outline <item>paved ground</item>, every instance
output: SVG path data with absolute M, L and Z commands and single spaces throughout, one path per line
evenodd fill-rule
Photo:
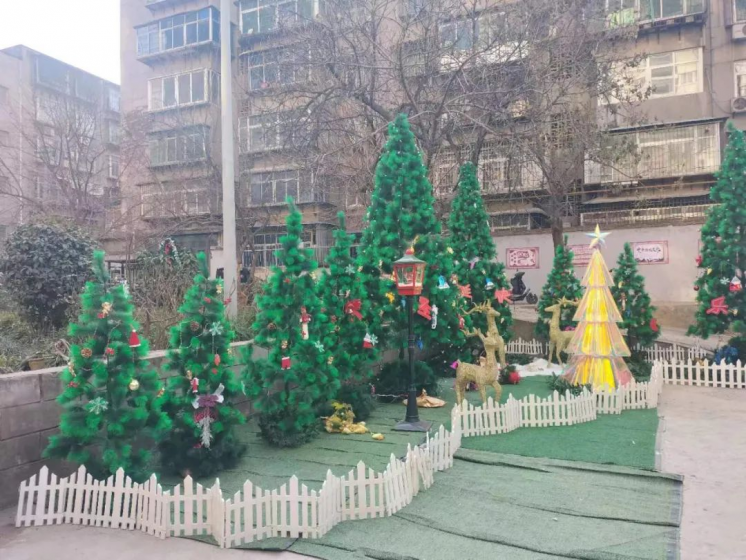
M 664 420 L 661 432 L 661 466 L 663 471 L 685 475 L 682 535 L 682 560 L 746 560 L 746 478 L 743 473 L 746 462 L 746 391 L 665 386 L 659 411 Z M 158 540 L 142 533 L 80 527 L 67 525 L 18 530 L 13 528 L 13 511 L 0 512 L 0 557 L 4 560 L 33 560 L 53 557 L 57 560 L 78 560 L 82 557 L 105 557 L 109 560 L 121 560 L 158 558 L 180 560 L 248 558 L 252 560 L 297 560 L 305 557 L 289 553 L 275 554 L 234 550 L 220 550 L 212 546 L 183 539 Z
M 663 471 L 684 475 L 684 503 L 681 540 L 682 560 L 699 560 L 710 559 L 727 560 L 746 559 L 746 478 L 743 473 L 746 462 L 746 391 L 689 387 L 665 386 L 659 411 L 663 419 L 660 444 L 662 452 L 661 465 Z

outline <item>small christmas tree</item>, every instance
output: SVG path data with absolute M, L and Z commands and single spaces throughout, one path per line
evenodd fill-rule
M 587 288 L 577 308 L 574 318 L 579 324 L 566 350 L 572 357 L 562 376 L 574 385 L 591 384 L 594 389 L 612 390 L 630 382 L 632 375 L 623 358 L 631 354 L 617 325 L 622 319 L 610 290 L 613 282 L 597 243 L 602 242 L 607 234 L 600 231 L 597 225 L 590 247 L 595 247 L 581 285 Z
M 359 264 L 363 267 L 360 276 L 371 303 L 372 314 L 366 318 L 372 334 L 381 339 L 389 333 L 399 333 L 406 329 L 408 317 L 403 299 L 398 296 L 392 275 L 394 262 L 403 257 L 413 243 L 416 256 L 427 263 L 424 285 L 415 320 L 414 331 L 419 347 L 440 350 L 443 364 L 454 360 L 465 342 L 458 309 L 467 303 L 461 296 L 461 289 L 453 279 L 453 251 L 448 252 L 441 236 L 441 226 L 435 215 L 432 188 L 405 114 L 399 116 L 389 126 L 389 137 L 376 169 L 372 202 L 366 217 L 367 224 L 363 232 Z M 405 344 L 402 337 L 396 337 L 395 343 Z
M 103 252 L 95 252 L 93 259 L 93 280 L 87 283 L 81 296 L 82 310 L 77 323 L 70 326 L 70 335 L 79 342 L 71 347 L 71 360 L 61 375 L 65 388 L 57 400 L 64 410 L 60 422 L 60 434 L 51 437 L 44 457 L 61 458 L 85 466 L 94 477 L 103 478 L 122 468 L 134 480 L 144 480 L 151 474 L 149 444 L 163 436 L 170 427 L 170 420 L 161 410 L 161 384 L 157 374 L 145 358 L 148 352 L 148 342 L 137 335 L 137 323 L 132 319 L 133 307 L 124 285 L 113 283 L 105 267 Z
M 510 306 L 509 293 L 511 285 L 505 276 L 503 264 L 496 261 L 496 251 L 476 174 L 476 167 L 471 163 L 467 163 L 461 167 L 457 196 L 453 202 L 448 224 L 451 236 L 449 242 L 456 256 L 455 271 L 460 283 L 471 286 L 472 301 L 476 305 L 490 300 L 494 309 L 501 314 L 496 326 L 506 342 L 510 337 L 510 328 L 513 322 Z M 483 313 L 472 316 L 474 326 L 485 331 L 487 326 Z
M 281 266 L 273 267 L 272 274 L 265 285 L 264 292 L 258 299 L 259 312 L 253 327 L 256 333 L 255 344 L 268 349 L 268 358 L 252 361 L 253 346 L 249 346 L 246 353 L 245 383 L 247 395 L 255 399 L 255 405 L 259 413 L 259 424 L 263 437 L 271 444 L 284 447 L 297 446 L 314 437 L 318 431 L 317 408 L 335 395 L 340 387 L 339 374 L 336 367 L 335 357 L 326 346 L 334 335 L 330 317 L 322 312 L 315 279 L 317 266 L 311 249 L 302 248 L 302 216 L 289 198 L 290 212 L 286 220 L 287 234 L 280 239 L 281 249 L 276 253 Z
M 690 333 L 704 337 L 725 332 L 730 329 L 745 334 L 744 316 L 746 312 L 746 297 L 744 291 L 746 260 L 746 142 L 743 132 L 730 124 L 728 130 L 730 136 L 722 164 L 717 176 L 717 181 L 710 191 L 710 198 L 716 205 L 711 210 L 701 232 L 702 245 L 701 254 L 697 259 L 698 265 L 703 272 L 696 282 L 698 309 L 696 315 L 696 324 L 690 328 Z
M 628 345 L 633 351 L 637 346 L 646 347 L 652 346 L 660 334 L 660 330 L 653 316 L 655 309 L 644 286 L 644 279 L 638 271 L 630 243 L 625 243 L 623 251 L 618 257 L 617 266 L 613 272 L 613 283 L 611 291 L 617 305 L 621 309 L 622 321 L 622 328 L 627 330 L 626 340 Z
M 208 476 L 219 470 L 235 465 L 245 447 L 236 439 L 235 426 L 245 421 L 243 414 L 235 406 L 233 401 L 242 391 L 231 369 L 233 358 L 229 347 L 234 335 L 230 324 L 225 317 L 224 297 L 222 280 L 210 279 L 206 255 L 200 252 L 197 256 L 198 271 L 179 311 L 183 318 L 172 330 L 166 369 L 175 373 L 169 380 L 165 408 L 174 422 L 173 432 L 160 445 L 163 463 L 168 470 L 175 473 L 188 473 L 195 477 Z
M 544 286 L 538 303 L 537 310 L 539 319 L 535 328 L 536 335 L 547 339 L 549 332 L 548 321 L 550 317 L 550 313 L 546 311 L 546 308 L 554 305 L 563 298 L 570 301 L 577 301 L 582 295 L 582 288 L 574 272 L 573 263 L 574 253 L 566 247 L 567 237 L 565 243 L 556 248 L 552 269 Z M 562 309 L 560 320 L 560 328 L 563 330 L 576 324 L 572 318 L 573 308 L 568 306 Z
M 334 326 L 332 332 L 322 341 L 326 348 L 335 358 L 334 363 L 339 373 L 339 379 L 342 386 L 336 398 L 352 405 L 357 419 L 365 421 L 372 404 L 370 382 L 371 375 L 370 366 L 378 357 L 375 335 L 369 332 L 364 316 L 372 316 L 371 301 L 362 290 L 362 284 L 358 279 L 358 272 L 351 255 L 352 237 L 347 233 L 344 213 L 340 212 L 338 216 L 339 226 L 334 232 L 334 243 L 326 259 L 329 269 L 327 273 L 322 275 L 319 288 L 323 312 Z

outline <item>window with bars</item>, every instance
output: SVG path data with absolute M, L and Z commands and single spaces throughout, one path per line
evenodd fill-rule
M 307 139 L 304 132 L 305 128 L 304 123 L 299 121 L 297 113 L 288 111 L 284 112 L 245 116 L 239 119 L 239 152 L 244 154 L 261 152 L 290 147 L 299 145 Z
M 248 184 L 248 206 L 285 204 L 287 196 L 292 197 L 297 203 L 304 203 L 318 201 L 319 197 L 315 193 L 313 185 L 313 175 L 309 172 L 305 172 L 297 170 L 282 170 L 250 173 Z
M 240 23 L 241 33 L 247 35 L 271 32 L 280 27 L 313 21 L 323 10 L 323 0 L 240 0 Z
M 216 102 L 219 98 L 219 75 L 206 68 L 174 75 L 160 77 L 149 80 L 149 111 L 156 111 L 212 102 Z
M 209 127 L 191 127 L 189 128 L 157 133 L 150 137 L 149 146 L 151 167 L 155 167 L 168 165 L 200 162 L 207 159 L 207 140 L 209 136 Z
M 719 123 L 698 125 L 670 127 L 614 135 L 609 144 L 612 155 L 614 150 L 619 150 L 618 161 L 608 165 L 601 165 L 600 178 L 601 183 L 614 182 L 624 182 L 632 180 L 674 177 L 712 173 L 718 170 L 721 158 L 720 154 Z M 596 182 L 594 176 L 590 175 L 585 180 L 590 183 Z
M 641 21 L 650 20 L 671 18 L 704 12 L 705 6 L 705 0 L 638 0 L 638 7 Z
M 118 179 L 120 171 L 120 160 L 118 155 L 110 154 L 108 157 L 108 177 L 112 179 Z
M 480 14 L 476 17 L 453 19 L 439 24 L 439 36 L 441 49 L 445 51 L 441 59 L 441 66 L 445 69 L 452 69 L 460 65 L 465 58 L 476 52 L 475 63 L 480 64 L 507 62 L 520 59 L 524 55 L 521 43 L 520 26 L 514 22 L 510 23 L 504 12 L 489 11 Z
M 121 93 L 119 89 L 114 87 L 109 86 L 107 90 L 106 104 L 106 108 L 111 111 L 116 112 L 120 112 L 121 97 Z
M 207 189 L 191 189 L 165 190 L 158 192 L 143 192 L 142 197 L 141 213 L 145 217 L 158 218 L 189 215 L 200 215 L 212 213 L 218 206 L 219 202 L 213 193 Z
M 283 49 L 275 49 L 266 51 L 253 52 L 243 55 L 240 62 L 242 73 L 247 77 L 247 86 L 250 91 L 256 91 L 301 82 L 308 79 L 308 66 L 299 62 L 290 60 L 290 51 Z
M 734 0 L 734 20 L 737 22 L 746 22 L 746 0 Z
M 734 68 L 735 86 L 736 88 L 735 93 L 736 97 L 746 97 L 746 61 L 738 61 L 734 63 Z
M 137 42 L 137 53 L 139 57 L 180 49 L 188 46 L 212 42 L 219 43 L 220 33 L 219 11 L 213 7 L 208 7 L 198 11 L 175 15 L 147 25 L 136 28 Z
M 120 126 L 118 122 L 111 120 L 107 120 L 105 123 L 104 133 L 105 132 L 104 138 L 106 142 L 115 145 L 119 145 L 120 141 Z
M 257 267 L 261 267 L 278 266 L 280 263 L 275 253 L 281 249 L 281 238 L 288 233 L 283 232 L 276 232 L 255 234 L 253 241 L 253 251 L 245 251 L 243 259 L 245 266 L 253 265 Z M 312 228 L 304 228 L 301 237 L 301 241 L 305 247 L 316 247 L 316 231 Z

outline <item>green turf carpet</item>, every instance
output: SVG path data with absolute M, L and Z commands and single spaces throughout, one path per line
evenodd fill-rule
M 320 540 L 269 540 L 256 544 L 265 549 L 281 548 L 329 560 L 364 558 L 400 560 L 436 560 L 573 558 L 591 560 L 665 559 L 678 557 L 678 527 L 680 522 L 681 482 L 678 477 L 622 467 L 505 455 L 462 449 L 452 469 L 436 475 L 435 484 L 393 517 L 341 523 Z

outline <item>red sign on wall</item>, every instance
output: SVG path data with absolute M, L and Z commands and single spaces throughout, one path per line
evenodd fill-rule
M 579 267 L 582 266 L 587 266 L 590 262 L 591 256 L 594 250 L 587 244 L 580 245 L 570 245 L 569 248 L 573 253 L 573 266 Z
M 509 269 L 535 269 L 539 268 L 539 247 L 529 247 L 527 248 L 510 248 L 506 249 L 506 267 Z

